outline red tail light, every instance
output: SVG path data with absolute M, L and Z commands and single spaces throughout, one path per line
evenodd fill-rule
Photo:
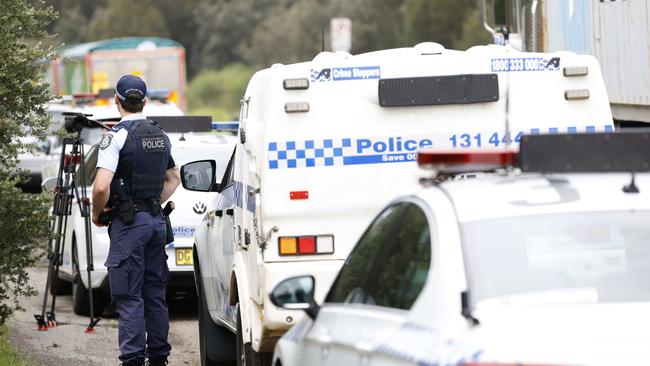
M 324 254 L 334 254 L 334 239 L 333 235 L 317 235 L 315 236 L 284 236 L 278 238 L 278 249 L 279 255 L 284 256 L 313 255 Z
M 316 252 L 316 238 L 314 237 L 299 237 L 298 240 L 298 253 L 301 254 L 315 254 Z

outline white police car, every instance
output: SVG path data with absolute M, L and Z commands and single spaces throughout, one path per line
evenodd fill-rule
M 170 272 L 170 280 L 168 291 L 178 294 L 194 294 L 192 239 L 196 225 L 204 218 L 209 201 L 213 199 L 216 193 L 201 193 L 191 192 L 179 187 L 170 200 L 174 202 L 176 207 L 170 217 L 173 227 L 175 241 L 166 247 Z M 56 288 L 59 294 L 68 292 L 72 288 L 74 312 L 85 316 L 89 311 L 88 296 L 88 278 L 86 274 L 86 250 L 84 224 L 84 219 L 80 214 L 78 205 L 73 204 L 71 214 L 68 219 L 62 263 Z M 182 133 L 168 133 L 172 146 L 172 154 L 178 167 L 187 162 L 201 157 L 217 159 L 216 170 L 223 172 L 234 147 L 236 137 L 230 133 Z M 92 225 L 92 237 L 94 270 L 92 274 L 92 287 L 96 292 L 94 299 L 95 314 L 101 314 L 106 299 L 109 294 L 107 270 L 104 266 L 110 242 L 106 227 L 100 228 Z M 91 186 L 95 176 L 98 146 L 94 145 L 87 154 L 84 169 L 89 187 L 86 191 L 93 192 Z
M 612 134 L 524 137 L 519 154 L 458 152 L 421 154 L 418 161 L 441 172 L 435 180 L 425 179 L 431 186 L 393 201 L 374 219 L 350 254 L 321 307 L 313 302 L 314 278 L 310 276 L 296 277 L 281 282 L 270 295 L 273 303 L 287 309 L 305 309 L 309 316 L 282 337 L 275 348 L 274 365 L 617 365 L 645 364 L 650 357 L 650 317 L 650 226 L 650 132 L 639 134 Z M 486 163 L 505 168 L 496 174 L 485 174 L 472 179 L 449 179 L 436 183 L 445 174 L 484 169 Z M 516 157 L 521 170 L 508 168 Z

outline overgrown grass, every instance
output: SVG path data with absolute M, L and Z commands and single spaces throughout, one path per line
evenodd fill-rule
M 0 329 L 0 365 L 5 366 L 27 366 L 28 364 L 26 360 L 10 345 L 8 338 L 8 329 L 6 325 L 3 325 Z

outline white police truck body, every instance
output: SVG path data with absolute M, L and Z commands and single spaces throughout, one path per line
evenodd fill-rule
M 644 315 L 650 310 L 650 260 L 647 244 L 650 233 L 650 182 L 648 144 L 629 144 L 630 149 L 646 149 L 645 158 L 635 161 L 645 173 L 636 175 L 635 183 L 629 173 L 551 174 L 507 172 L 483 175 L 473 179 L 448 180 L 396 199 L 379 214 L 356 245 L 331 288 L 322 307 L 308 310 L 315 317 L 305 319 L 282 337 L 275 347 L 274 365 L 292 366 L 305 365 L 606 365 L 638 364 L 649 358 L 650 323 Z M 308 301 L 299 299 L 314 288 L 309 277 L 298 277 L 282 282 L 271 296 L 297 308 L 307 309 Z M 610 162 L 595 151 L 589 158 L 604 169 Z M 330 284 L 314 275 L 316 289 Z M 553 153 L 547 153 L 546 160 L 556 159 Z
M 170 272 L 169 291 L 180 294 L 190 294 L 194 293 L 192 244 L 195 227 L 203 218 L 210 201 L 217 194 L 191 192 L 180 187 L 169 199 L 175 203 L 176 208 L 169 217 L 173 225 L 174 241 L 166 246 L 167 262 Z M 76 202 L 72 207 L 72 212 L 68 219 L 62 263 L 59 274 L 59 288 L 66 289 L 65 281 L 72 283 L 73 304 L 75 312 L 86 313 L 88 308 L 88 300 L 85 295 L 88 287 L 88 278 L 85 274 L 87 265 L 84 226 L 84 220 L 80 213 Z M 222 134 L 212 133 L 168 133 L 172 146 L 172 154 L 178 167 L 187 162 L 200 157 L 217 159 L 217 170 L 223 172 L 234 147 L 236 137 L 229 133 Z M 98 227 L 92 224 L 92 235 L 94 269 L 92 273 L 92 287 L 100 296 L 95 297 L 97 315 L 105 305 L 104 297 L 109 295 L 107 270 L 104 264 L 109 251 L 110 239 L 106 227 Z M 87 192 L 92 192 L 92 181 L 94 180 L 98 150 L 96 145 L 87 152 L 85 166 L 86 180 L 88 184 Z
M 413 161 L 419 149 L 454 149 L 500 147 L 506 144 L 516 145 L 523 133 L 541 133 L 605 131 L 613 128 L 607 97 L 597 61 L 592 57 L 565 53 L 547 54 L 521 53 L 499 46 L 475 47 L 463 52 L 448 50 L 435 43 L 424 43 L 411 48 L 386 50 L 352 56 L 346 53 L 320 53 L 311 62 L 274 66 L 256 73 L 251 79 L 242 103 L 239 140 L 231 165 L 219 188 L 220 196 L 203 223 L 197 227 L 195 242 L 203 292 L 212 323 L 236 332 L 239 312 L 241 349 L 248 347 L 257 352 L 270 352 L 279 337 L 302 316 L 300 312 L 279 309 L 269 303 L 267 293 L 278 281 L 296 274 L 311 273 L 319 279 L 316 300 L 320 302 L 351 248 L 378 209 L 397 194 L 418 186 L 419 171 Z M 402 84 L 423 77 L 429 88 L 439 94 L 440 99 L 406 88 Z M 584 66 L 590 68 L 587 76 L 567 77 L 563 69 Z M 487 91 L 480 102 L 462 99 L 484 85 Z M 396 78 L 402 83 L 401 91 L 382 84 Z M 428 99 L 419 105 L 409 105 L 408 92 L 414 95 L 414 104 L 423 96 Z M 435 86 L 437 76 L 441 83 L 451 83 L 452 92 Z M 484 84 L 468 82 L 475 74 L 487 80 Z

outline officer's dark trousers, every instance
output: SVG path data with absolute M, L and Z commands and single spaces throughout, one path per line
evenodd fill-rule
M 167 341 L 169 326 L 168 308 L 165 299 L 166 288 L 169 275 L 164 249 L 166 236 L 165 222 L 161 215 L 155 217 L 147 212 L 137 212 L 133 224 L 125 225 L 119 218 L 115 219 L 109 228 L 110 242 L 109 254 L 105 264 L 108 270 L 112 301 L 119 317 L 119 331 L 120 361 L 125 362 L 141 361 L 146 357 L 169 356 L 171 347 Z

